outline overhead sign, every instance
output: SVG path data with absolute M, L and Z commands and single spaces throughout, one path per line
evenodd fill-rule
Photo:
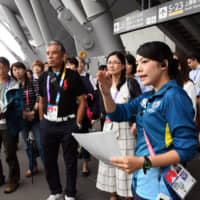
M 135 11 L 128 14 L 122 17 L 118 18 L 114 20 L 114 34 L 117 34 L 135 30 L 150 26 L 167 21 L 175 19 L 189 15 L 195 14 L 200 12 L 200 0 L 172 0 L 154 7 L 141 11 Z

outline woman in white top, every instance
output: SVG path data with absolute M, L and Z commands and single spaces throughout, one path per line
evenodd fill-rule
M 194 119 L 196 119 L 197 109 L 197 104 L 196 93 L 196 89 L 194 84 L 192 80 L 189 79 L 189 72 L 190 70 L 187 64 L 187 62 L 186 58 L 182 55 L 176 52 L 175 54 L 174 52 L 174 58 L 178 60 L 179 62 L 179 69 L 181 73 L 181 79 L 178 84 L 183 88 L 191 99 L 193 104 L 194 112 L 195 110 L 195 115 Z
M 97 180 L 97 184 L 96 185 L 98 189 L 111 193 L 110 200 L 117 200 L 117 195 L 125 198 L 123 199 L 131 200 L 132 198 L 131 188 L 132 174 L 129 175 L 122 171 L 122 170 L 111 165 L 107 165 L 100 160 L 99 165 Z M 107 58 L 107 69 L 112 78 L 112 83 L 111 92 L 113 100 L 117 103 L 123 103 L 128 102 L 131 97 L 129 91 L 126 80 L 125 74 L 126 70 L 125 65 L 125 57 L 122 53 L 118 52 L 112 52 Z M 111 130 L 115 130 L 116 137 L 119 144 L 120 150 L 122 155 L 125 156 L 130 155 L 134 155 L 134 151 L 136 144 L 136 136 L 133 134 L 131 134 L 129 122 L 111 122 L 109 118 L 106 117 L 103 130 L 106 131 Z

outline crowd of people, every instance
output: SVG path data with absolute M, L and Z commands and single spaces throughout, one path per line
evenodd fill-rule
M 166 43 L 154 41 L 141 44 L 136 53 L 136 58 L 129 53 L 114 51 L 107 56 L 105 65 L 100 65 L 97 75 L 97 82 L 85 69 L 85 60 L 79 57 L 67 57 L 67 53 L 61 42 L 55 40 L 48 43 L 47 48 L 47 63 L 37 60 L 33 62 L 32 69 L 28 69 L 22 62 L 17 62 L 10 65 L 8 59 L 0 56 L 0 147 L 4 144 L 6 162 L 9 168 L 9 172 L 7 181 L 3 172 L 2 164 L 0 159 L 0 186 L 7 182 L 5 193 L 11 193 L 18 188 L 20 181 L 20 164 L 17 157 L 17 149 L 19 137 L 22 139 L 29 164 L 25 173 L 27 178 L 38 174 L 37 157 L 40 157 L 50 191 L 50 195 L 46 200 L 58 200 L 62 198 L 66 200 L 75 200 L 77 191 L 76 186 L 78 157 L 83 159 L 81 175 L 87 178 L 90 174 L 89 162 L 91 155 L 87 150 L 79 146 L 77 142 L 72 135 L 73 132 L 86 133 L 96 131 L 114 131 L 122 157 L 118 158 L 110 158 L 110 166 L 99 160 L 96 187 L 100 190 L 110 193 L 110 200 L 117 200 L 119 196 L 127 200 L 156 200 L 164 196 L 170 200 L 179 199 L 176 192 L 167 184 L 163 174 L 167 167 L 179 163 L 185 165 L 197 154 L 198 146 L 198 133 L 200 129 L 200 58 L 196 53 L 184 56 L 177 52 L 173 53 Z M 58 161 L 59 147 L 62 146 L 65 165 L 66 184 L 64 188 L 61 184 Z

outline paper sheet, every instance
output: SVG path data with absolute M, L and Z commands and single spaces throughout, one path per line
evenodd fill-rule
M 79 144 L 82 146 L 96 158 L 102 161 L 107 164 L 111 164 L 109 161 L 110 157 L 111 158 L 121 157 L 121 155 L 118 143 L 115 135 L 113 131 L 105 131 L 103 132 L 97 132 L 85 133 L 74 133 L 72 134 Z

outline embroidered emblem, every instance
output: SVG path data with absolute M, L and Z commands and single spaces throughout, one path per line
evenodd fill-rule
M 149 108 L 148 110 L 147 108 L 147 112 L 151 113 L 155 112 L 155 110 L 151 108 Z
M 147 105 L 148 100 L 149 99 L 145 98 L 140 102 L 142 103 L 140 103 L 142 107 L 146 107 Z
M 153 109 L 157 108 L 161 103 L 161 101 L 157 101 L 153 103 L 152 106 Z

